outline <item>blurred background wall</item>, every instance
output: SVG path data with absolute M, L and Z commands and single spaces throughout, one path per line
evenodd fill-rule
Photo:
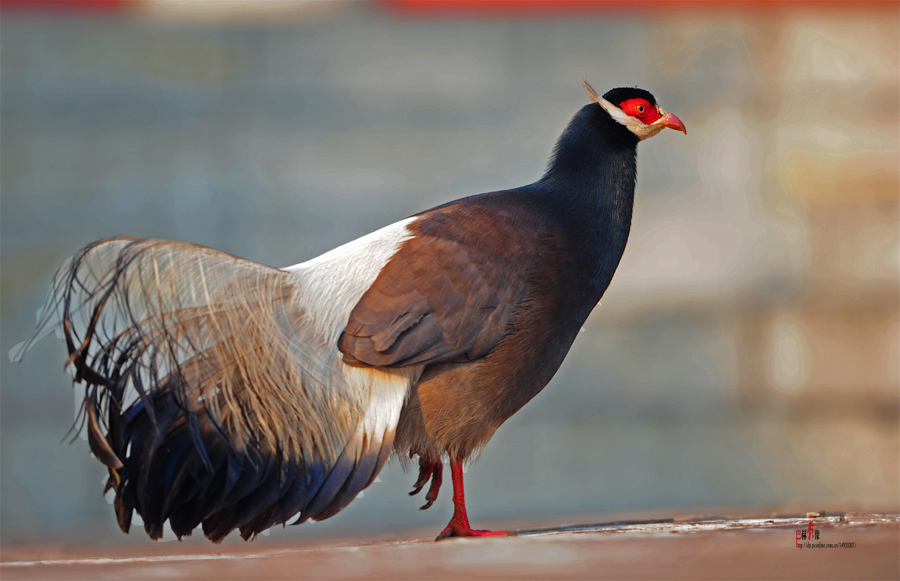
M 688 136 L 669 132 L 641 145 L 632 236 L 616 278 L 551 385 L 500 430 L 466 477 L 474 526 L 513 522 L 581 522 L 617 511 L 699 510 L 746 505 L 897 509 L 900 488 L 900 434 L 898 392 L 900 57 L 897 3 L 728 5 L 698 3 L 681 10 L 654 3 L 610 10 L 601 3 L 519 3 L 524 12 L 488 0 L 454 12 L 450 0 L 423 10 L 421 2 L 235 2 L 95 0 L 61 10 L 53 3 L 4 2 L 0 28 L 0 319 L 0 541 L 148 542 L 139 535 L 122 536 L 100 491 L 105 472 L 82 441 L 64 444 L 74 411 L 62 342 L 46 339 L 20 364 L 9 364 L 5 353 L 28 335 L 54 269 L 67 255 L 90 241 L 118 234 L 172 238 L 207 245 L 270 265 L 292 265 L 407 215 L 460 196 L 521 185 L 539 178 L 554 142 L 572 114 L 588 101 L 580 85 L 586 76 L 599 91 L 627 84 L 646 88 L 688 125 Z M 406 495 L 415 478 L 392 463 L 362 498 L 332 520 L 273 533 L 282 537 L 326 534 L 403 535 L 412 528 L 438 531 L 450 515 L 449 488 L 427 513 Z

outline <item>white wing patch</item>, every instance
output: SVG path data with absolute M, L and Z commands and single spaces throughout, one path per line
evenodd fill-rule
M 408 218 L 350 242 L 308 261 L 283 269 L 293 275 L 299 288 L 298 299 L 304 315 L 292 345 L 298 360 L 306 362 L 304 384 L 316 383 L 328 387 L 360 405 L 362 420 L 360 424 L 371 439 L 381 440 L 388 431 L 391 439 L 402 407 L 411 385 L 421 374 L 423 366 L 385 370 L 370 368 L 352 367 L 344 364 L 337 346 L 338 340 L 348 321 L 352 310 L 402 244 L 413 236 L 407 227 L 417 218 Z

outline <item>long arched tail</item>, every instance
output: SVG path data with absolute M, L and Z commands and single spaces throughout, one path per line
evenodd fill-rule
M 107 490 L 116 490 L 115 509 L 121 529 L 128 532 L 134 510 L 141 515 L 148 535 L 160 539 L 166 519 L 179 538 L 202 524 L 204 534 L 216 543 L 237 528 L 245 539 L 298 515 L 297 522 L 334 516 L 374 480 L 390 453 L 399 412 L 415 370 L 385 371 L 345 367 L 336 346 L 343 323 L 340 311 L 323 321 L 304 294 L 306 285 L 314 288 L 315 268 L 296 273 L 270 268 L 197 245 L 160 240 L 121 238 L 95 243 L 77 253 L 57 271 L 35 335 L 10 354 L 16 360 L 42 335 L 59 328 L 67 345 L 75 382 L 86 385 L 81 419 L 86 425 L 91 452 L 110 469 Z

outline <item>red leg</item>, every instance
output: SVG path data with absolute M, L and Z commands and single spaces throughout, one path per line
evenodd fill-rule
M 436 540 L 440 540 L 448 537 L 461 536 L 515 536 L 515 534 L 504 531 L 473 530 L 470 526 L 466 511 L 462 467 L 462 461 L 450 461 L 453 490 L 454 513 L 449 523 Z

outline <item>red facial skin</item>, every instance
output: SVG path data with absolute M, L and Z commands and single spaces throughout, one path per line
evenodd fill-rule
M 683 123 L 674 115 L 664 111 L 655 105 L 651 105 L 647 100 L 640 98 L 633 98 L 620 103 L 619 108 L 623 110 L 626 114 L 637 119 L 645 125 L 656 125 L 681 131 L 686 134 L 686 129 Z
M 650 124 L 658 120 L 661 116 L 658 107 L 650 104 L 647 100 L 640 98 L 634 98 L 622 102 L 619 107 L 627 114 L 638 119 L 645 124 Z

